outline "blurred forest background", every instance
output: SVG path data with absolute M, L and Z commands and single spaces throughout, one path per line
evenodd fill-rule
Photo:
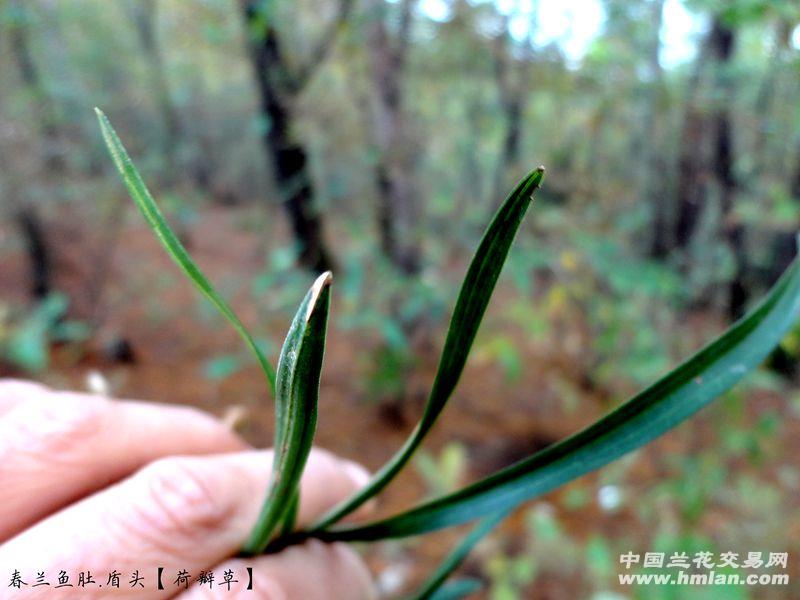
M 428 495 L 450 490 L 559 440 L 618 404 L 708 340 L 754 303 L 793 258 L 800 213 L 800 7 L 794 0 L 301 0 L 290 2 L 250 0 L 0 0 L 0 375 L 35 377 L 56 387 L 198 405 L 237 423 L 248 440 L 263 446 L 271 441 L 271 408 L 258 370 L 225 325 L 179 275 L 129 201 L 101 141 L 92 108 L 98 105 L 108 114 L 181 238 L 273 357 L 314 271 L 334 269 L 333 318 L 321 393 L 319 443 L 376 469 L 399 446 L 420 414 L 461 277 L 491 213 L 516 180 L 541 163 L 548 174 L 514 246 L 460 387 L 420 460 L 384 494 L 379 512 L 390 512 Z M 463 570 L 486 581 L 486 598 L 800 598 L 787 588 L 619 588 L 619 553 L 655 551 L 789 551 L 793 580 L 800 578 L 800 403 L 798 330 L 745 384 L 659 442 L 524 508 L 474 554 Z M 383 543 L 368 557 L 386 594 L 418 583 L 457 537 L 445 532 L 423 540 Z

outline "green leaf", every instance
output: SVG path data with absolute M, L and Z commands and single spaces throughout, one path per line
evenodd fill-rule
M 264 550 L 277 526 L 285 519 L 291 521 L 290 513 L 299 493 L 298 485 L 313 442 L 316 420 L 320 377 L 325 344 L 327 320 L 329 312 L 331 273 L 327 272 L 317 278 L 301 303 L 290 327 L 279 358 L 276 382 L 276 430 L 274 446 L 275 451 L 269 491 L 256 525 L 245 545 L 244 553 L 257 554 Z
M 42 372 L 49 366 L 50 358 L 50 343 L 54 340 L 56 331 L 59 325 L 59 320 L 66 312 L 68 305 L 68 299 L 60 294 L 51 294 L 40 303 L 25 320 L 11 330 L 6 343 L 7 349 L 0 343 L 0 354 L 4 353 L 9 361 L 21 368 L 31 372 Z
M 487 535 L 510 513 L 506 510 L 483 519 L 461 542 L 443 561 L 437 569 L 423 585 L 409 600 L 429 600 L 442 597 L 446 592 L 449 586 L 443 587 L 448 577 L 461 565 L 475 545 Z M 462 597 L 475 591 L 471 589 L 460 596 L 444 596 L 450 598 Z M 451 586 L 457 583 L 453 582 Z
M 797 257 L 770 292 L 752 312 L 729 328 L 724 334 L 660 380 L 586 429 L 566 439 L 455 493 L 430 501 L 402 514 L 359 526 L 313 533 L 314 537 L 329 541 L 365 541 L 410 536 L 460 524 L 482 516 L 509 509 L 603 466 L 667 432 L 736 384 L 748 371 L 758 366 L 794 323 L 800 311 L 800 264 Z
M 442 587 L 429 597 L 429 600 L 460 600 L 479 591 L 481 587 L 481 583 L 478 579 L 465 578 L 452 581 Z
M 328 527 L 356 509 L 387 486 L 408 461 L 420 445 L 442 411 L 456 386 L 465 365 L 471 347 L 516 233 L 531 202 L 534 191 L 540 186 L 545 168 L 539 167 L 522 179 L 499 208 L 481 240 L 466 274 L 454 309 L 438 369 L 422 418 L 411 435 L 400 449 L 373 477 L 363 489 L 333 509 L 312 527 L 312 531 L 320 530 Z
M 260 365 L 269 382 L 270 392 L 274 397 L 275 379 L 275 372 L 249 333 L 234 312 L 216 291 L 192 259 L 168 224 L 146 186 L 143 180 L 105 114 L 100 109 L 95 108 L 105 143 L 129 193 L 152 230 L 168 253 L 194 285 L 230 323 L 241 337 Z
M 281 525 L 280 532 L 281 536 L 290 534 L 296 528 L 296 522 L 299 510 L 300 499 L 299 488 L 293 497 L 289 508 L 286 512 Z

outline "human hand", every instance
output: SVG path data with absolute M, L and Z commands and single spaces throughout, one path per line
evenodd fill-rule
M 82 394 L 55 392 L 34 383 L 0 380 L 0 572 L 8 580 L 0 583 L 0 598 L 208 598 L 290 600 L 374 598 L 374 589 L 366 566 L 352 549 L 342 544 L 326 545 L 313 540 L 272 555 L 235 559 L 255 521 L 265 495 L 272 462 L 271 451 L 254 451 L 219 421 L 197 409 L 141 402 L 112 400 Z M 360 466 L 320 449 L 312 450 L 301 484 L 298 526 L 307 525 L 367 482 L 368 473 Z M 224 571 L 232 570 L 238 582 L 228 591 L 221 583 Z M 175 585 L 176 575 L 184 569 L 191 576 L 187 589 Z M 196 583 L 200 571 L 214 572 L 212 587 Z M 95 583 L 79 588 L 78 575 L 89 570 Z M 56 588 L 60 571 L 66 572 L 73 588 Z M 15 571 L 27 585 L 7 587 Z M 135 570 L 146 579 L 131 588 L 129 584 Z M 253 590 L 246 591 L 247 567 L 252 567 Z M 108 574 L 120 573 L 119 588 L 112 587 Z M 163 567 L 163 591 L 156 584 L 158 567 Z M 40 572 L 51 585 L 34 587 Z

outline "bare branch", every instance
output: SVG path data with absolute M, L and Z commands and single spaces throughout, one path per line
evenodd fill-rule
M 263 0 L 241 0 L 240 5 L 244 16 L 247 29 L 246 34 L 248 50 L 252 59 L 258 84 L 263 89 L 269 89 L 271 96 L 285 99 L 294 92 L 293 77 L 288 71 L 287 63 L 272 20 L 266 15 L 267 5 Z
M 302 91 L 316 71 L 317 67 L 327 58 L 341 29 L 351 13 L 354 2 L 353 0 L 339 0 L 336 14 L 318 41 L 305 65 L 299 68 L 290 80 L 291 92 L 296 93 Z

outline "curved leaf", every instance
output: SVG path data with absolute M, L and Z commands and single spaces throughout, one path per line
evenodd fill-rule
M 724 334 L 660 380 L 586 429 L 458 492 L 425 503 L 407 512 L 360 526 L 313 533 L 314 537 L 326 540 L 366 541 L 411 536 L 463 523 L 499 511 L 509 509 L 603 466 L 667 432 L 733 386 L 750 370 L 759 365 L 797 319 L 800 308 L 800 264 L 797 257 L 768 295 L 754 310 L 727 330 Z
M 329 311 L 331 272 L 326 272 L 317 278 L 301 303 L 290 327 L 279 358 L 276 383 L 276 417 L 275 452 L 271 480 L 267 497 L 256 525 L 245 545 L 244 552 L 248 554 L 260 553 L 265 549 L 273 533 L 282 520 L 293 520 L 289 513 L 294 510 L 299 493 L 298 485 L 312 445 L 315 431 L 320 377 L 325 344 L 327 320 Z
M 324 529 L 353 511 L 382 490 L 406 464 L 432 427 L 445 406 L 457 384 L 466 362 L 473 342 L 516 233 L 531 202 L 534 191 L 540 186 L 544 173 L 544 167 L 539 167 L 531 172 L 519 182 L 497 211 L 481 240 L 469 267 L 456 302 L 436 376 L 420 422 L 398 452 L 378 471 L 364 488 L 329 512 L 312 527 L 312 531 Z
M 99 108 L 95 109 L 105 143 L 129 193 L 147 222 L 167 252 L 199 291 L 211 302 L 222 316 L 229 321 L 258 361 L 269 382 L 270 392 L 274 397 L 275 377 L 274 370 L 234 312 L 219 295 L 192 259 L 165 219 L 107 117 Z

